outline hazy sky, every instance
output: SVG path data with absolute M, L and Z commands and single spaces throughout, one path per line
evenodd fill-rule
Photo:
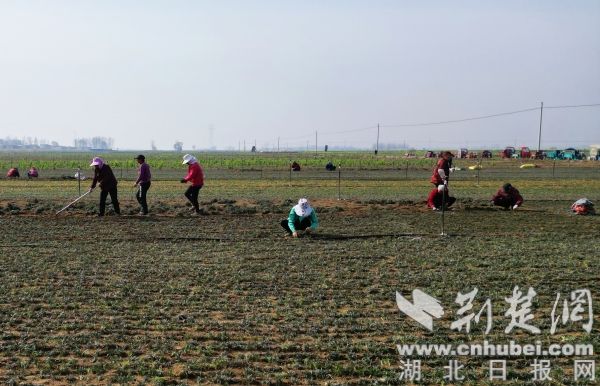
M 169 149 L 176 140 L 181 140 L 186 148 L 237 147 L 241 143 L 275 146 L 279 135 L 282 146 L 314 146 L 315 129 L 319 132 L 319 145 L 372 145 L 375 141 L 376 129 L 358 130 L 379 124 L 390 125 L 459 119 L 536 107 L 542 100 L 546 106 L 600 103 L 600 1 L 349 1 L 178 1 L 109 1 L 54 1 L 0 0 L 0 137 L 41 137 L 71 145 L 74 137 L 113 136 L 118 148 L 148 149 L 153 139 L 159 148 Z M 380 142 L 407 143 L 416 147 L 453 147 L 474 144 L 537 146 L 539 110 L 497 118 L 429 127 L 382 127 Z M 600 141 L 600 107 L 544 111 L 542 147 L 564 144 L 586 145 Z

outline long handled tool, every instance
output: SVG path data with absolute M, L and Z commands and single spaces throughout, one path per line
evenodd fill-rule
M 441 222 L 441 236 L 448 236 L 445 232 L 445 219 L 446 195 L 446 191 L 447 185 L 444 185 L 444 189 L 442 193 L 442 203 Z
M 57 212 L 56 211 L 56 215 L 57 215 L 64 211 L 76 203 L 91 192 L 93 190 L 89 190 L 83 194 L 73 201 Z

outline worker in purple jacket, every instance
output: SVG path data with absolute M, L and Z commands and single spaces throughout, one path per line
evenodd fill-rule
M 146 196 L 151 184 L 151 176 L 150 169 L 149 165 L 145 161 L 145 156 L 140 154 L 135 158 L 140 166 L 139 165 L 138 172 L 138 177 L 133 187 L 137 187 L 136 198 L 141 207 L 140 215 L 148 215 L 148 208 Z

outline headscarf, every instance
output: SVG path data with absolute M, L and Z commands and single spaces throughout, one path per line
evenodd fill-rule
M 298 202 L 298 204 L 293 207 L 294 210 L 297 215 L 301 217 L 305 217 L 311 214 L 313 210 L 308 201 L 306 198 L 301 198 Z

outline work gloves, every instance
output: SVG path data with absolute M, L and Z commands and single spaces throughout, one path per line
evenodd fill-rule
M 188 181 L 184 178 L 183 178 L 179 181 L 182 183 L 186 183 Z

